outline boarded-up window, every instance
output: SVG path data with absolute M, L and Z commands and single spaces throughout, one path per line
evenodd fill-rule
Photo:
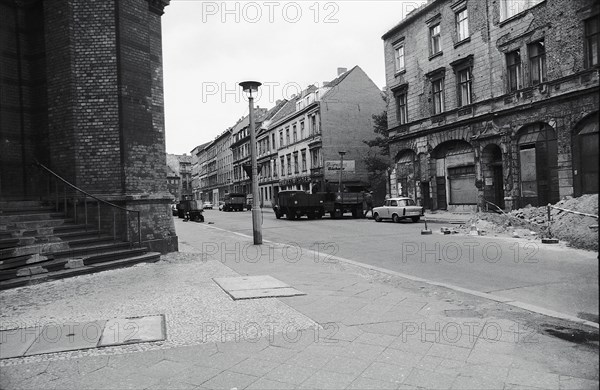
M 450 189 L 450 204 L 458 205 L 461 204 L 477 204 L 477 195 L 478 191 L 475 185 L 475 165 L 469 165 L 471 166 L 456 167 L 448 169 L 448 177 Z
M 537 189 L 537 181 L 536 158 L 536 151 L 534 145 L 528 145 L 526 146 L 522 146 L 520 151 L 521 185 L 521 193 L 523 197 L 537 197 L 538 194 Z

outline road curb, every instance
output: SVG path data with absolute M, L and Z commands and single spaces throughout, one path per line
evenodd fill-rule
M 488 293 L 482 292 L 428 279 L 418 277 L 394 271 L 333 255 L 328 255 L 327 258 L 335 260 L 365 269 L 371 270 L 417 282 L 445 288 L 459 292 L 490 300 L 539 314 L 591 327 L 596 329 L 600 329 L 600 324 L 570 315 L 543 308 L 538 306 Z M 227 232 L 236 235 L 252 239 L 252 236 L 212 226 L 205 226 L 213 229 Z M 305 248 L 301 248 L 311 254 L 320 256 L 324 254 Z M 263 240 L 264 243 L 285 246 L 285 244 L 267 240 Z

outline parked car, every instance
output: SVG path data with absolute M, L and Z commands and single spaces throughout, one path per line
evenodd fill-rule
M 419 222 L 420 217 L 424 215 L 424 207 L 416 205 L 413 199 L 405 197 L 400 197 L 396 198 L 391 198 L 386 200 L 383 206 L 373 208 L 373 217 L 376 222 L 380 222 L 384 219 L 390 219 L 394 222 L 399 222 L 403 219 L 410 219 L 414 222 Z
M 203 204 L 203 209 L 211 209 L 212 211 L 213 207 L 213 204 L 209 201 L 205 201 Z
M 219 211 L 223 211 L 225 203 L 224 201 L 219 201 L 218 209 Z

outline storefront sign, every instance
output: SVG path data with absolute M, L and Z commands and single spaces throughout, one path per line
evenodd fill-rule
M 329 173 L 334 172 L 339 172 L 340 170 L 340 161 L 325 161 L 325 171 Z M 344 160 L 343 163 L 343 170 L 344 172 L 355 173 L 355 160 Z

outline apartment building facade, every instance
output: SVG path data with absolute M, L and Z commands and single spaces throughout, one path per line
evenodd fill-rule
M 279 112 L 273 117 L 269 127 L 268 137 L 264 137 L 263 143 L 270 142 L 272 149 L 267 148 L 268 160 L 264 160 L 261 180 L 269 183 L 262 194 L 266 202 L 273 198 L 279 190 L 302 190 L 312 192 L 337 191 L 340 177 L 340 151 L 345 153 L 342 177 L 342 188 L 350 191 L 365 189 L 368 185 L 368 174 L 363 160 L 368 152 L 368 147 L 363 141 L 373 138 L 373 122 L 372 115 L 379 114 L 385 110 L 385 103 L 378 88 L 360 67 L 356 66 L 349 71 L 344 68 L 338 68 L 338 77 L 320 86 L 311 86 L 286 102 Z M 278 154 L 272 152 L 276 148 Z
M 168 174 L 167 175 L 168 185 L 172 187 L 175 183 L 178 187 L 175 193 L 175 200 L 178 201 L 182 199 L 193 199 L 192 172 L 192 156 L 186 154 L 182 155 L 171 154 L 167 154 L 166 158 Z M 178 180 L 171 176 L 174 174 L 177 176 Z
M 233 156 L 231 148 L 232 140 L 232 127 L 223 132 L 204 148 L 206 170 L 206 174 L 201 176 L 200 183 L 202 194 L 202 200 L 212 202 L 215 206 L 224 197 L 225 193 L 232 191 L 233 169 Z
M 207 142 L 196 147 L 191 151 L 191 166 L 192 176 L 191 180 L 192 184 L 192 191 L 193 199 L 198 200 L 203 200 L 203 193 L 201 184 L 202 180 L 206 178 L 206 171 L 207 167 L 206 160 L 206 147 L 211 143 Z
M 392 175 L 393 192 L 413 197 L 429 209 L 469 210 L 484 209 L 492 204 L 508 210 L 531 204 L 535 206 L 556 202 L 563 197 L 598 192 L 598 5 L 595 1 L 535 0 L 478 1 L 470 0 L 434 0 L 427 3 L 412 13 L 383 36 L 388 97 L 388 124 L 391 156 L 395 163 Z

